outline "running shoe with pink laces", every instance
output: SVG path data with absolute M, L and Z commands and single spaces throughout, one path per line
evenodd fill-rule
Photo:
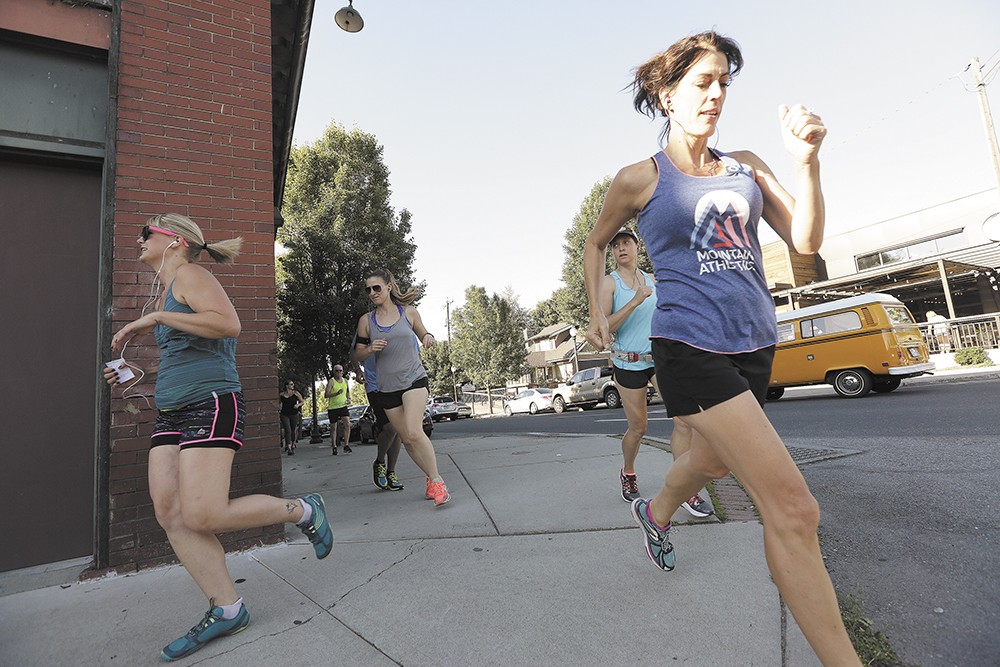
M 425 477 L 426 484 L 425 499 L 434 499 L 434 495 L 432 492 L 432 482 L 429 477 Z
M 714 514 L 714 510 L 708 502 L 701 498 L 699 494 L 696 494 L 680 505 L 693 516 L 699 518 L 704 518 Z
M 434 500 L 435 506 L 440 506 L 446 503 L 450 500 L 450 495 L 444 482 L 442 481 L 434 482 L 432 481 L 429 486 L 428 493 L 432 494 Z

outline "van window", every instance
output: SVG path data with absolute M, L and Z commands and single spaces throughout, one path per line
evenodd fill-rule
M 803 338 L 861 329 L 861 322 L 860 317 L 855 311 L 848 311 L 802 321 L 801 326 L 801 333 Z
M 906 324 L 913 324 L 914 322 L 910 313 L 905 307 L 895 306 L 885 306 L 885 311 L 890 321 L 893 325 Z
M 779 343 L 791 341 L 795 339 L 794 328 L 794 323 L 783 323 L 777 325 L 777 338 Z

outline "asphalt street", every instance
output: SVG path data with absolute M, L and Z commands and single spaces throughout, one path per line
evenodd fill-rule
M 781 400 L 767 404 L 766 411 L 793 454 L 823 510 L 821 541 L 832 579 L 839 592 L 853 594 L 864 602 L 866 613 L 888 637 L 904 662 L 926 667 L 952 665 L 997 665 L 1000 654 L 1000 582 L 995 573 L 1000 570 L 1000 409 L 1000 379 L 994 376 L 977 378 L 925 378 L 906 382 L 898 391 L 857 400 L 840 399 L 829 387 L 791 389 Z M 622 410 L 597 409 L 585 412 L 504 417 L 437 424 L 435 441 L 485 433 L 621 433 L 626 426 Z M 650 436 L 670 437 L 671 424 L 662 405 L 650 405 Z

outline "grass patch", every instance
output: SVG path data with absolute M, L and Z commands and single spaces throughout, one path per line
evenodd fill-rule
M 714 481 L 710 481 L 706 486 L 706 489 L 710 497 L 716 516 L 720 522 L 727 522 L 727 513 L 715 490 Z
M 875 629 L 871 620 L 867 618 L 859 592 L 854 594 L 837 594 L 842 617 L 849 636 L 862 664 L 871 667 L 916 667 L 903 662 L 893 649 L 887 636 L 879 630 Z

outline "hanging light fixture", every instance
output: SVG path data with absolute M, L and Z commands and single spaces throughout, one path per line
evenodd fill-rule
M 349 5 L 338 10 L 334 17 L 336 24 L 342 29 L 350 33 L 355 33 L 360 31 L 364 26 L 364 22 L 361 16 L 353 7 L 353 0 L 349 0 Z

